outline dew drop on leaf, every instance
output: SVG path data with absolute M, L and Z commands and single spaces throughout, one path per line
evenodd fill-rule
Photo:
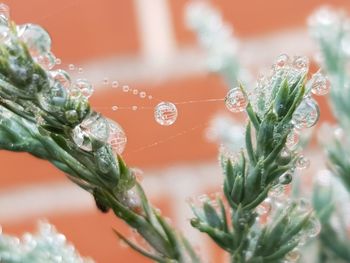
M 319 118 L 319 109 L 318 105 L 314 99 L 310 98 L 305 98 L 300 104 L 296 110 L 293 115 L 292 122 L 297 129 L 308 128 L 314 126 L 317 122 Z

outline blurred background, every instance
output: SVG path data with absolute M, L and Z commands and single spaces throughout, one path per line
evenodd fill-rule
M 181 102 L 223 98 L 228 90 L 219 76 L 208 73 L 205 61 L 205 52 L 198 46 L 194 34 L 185 27 L 184 12 L 188 0 L 61 0 L 57 1 L 37 0 L 3 0 L 11 9 L 11 17 L 18 24 L 31 22 L 42 25 L 51 34 L 54 54 L 63 61 L 60 67 L 68 71 L 68 64 L 74 64 L 76 68 L 83 68 L 83 72 L 71 71 L 73 75 L 86 77 L 95 84 L 95 92 L 90 101 L 94 108 L 120 124 L 125 130 L 128 140 L 127 146 L 123 155 L 129 165 L 143 170 L 144 186 L 153 203 L 202 250 L 210 262 L 221 262 L 224 257 L 204 236 L 191 229 L 188 220 L 191 215 L 186 203 L 186 198 L 204 193 L 213 193 L 219 190 L 222 176 L 217 160 L 219 144 L 209 141 L 206 135 L 211 119 L 220 112 L 230 114 L 222 101 L 178 104 L 179 116 L 174 125 L 167 127 L 158 125 L 154 120 L 153 107 L 160 101 Z M 150 262 L 130 250 L 120 246 L 111 229 L 116 228 L 126 235 L 132 235 L 123 223 L 111 214 L 104 215 L 98 211 L 92 198 L 66 179 L 65 175 L 46 162 L 38 160 L 28 155 L 0 151 L 0 223 L 5 233 L 19 235 L 27 231 L 34 231 L 38 219 L 47 219 L 75 245 L 82 255 L 90 256 L 98 262 Z M 350 2 L 346 0 L 323 1 L 319 0 L 253 1 L 211 0 L 212 5 L 221 11 L 225 21 L 233 26 L 235 35 L 239 40 L 238 57 L 256 75 L 261 68 L 267 68 L 280 53 L 313 56 L 314 45 L 307 32 L 306 19 L 311 12 L 324 3 L 350 10 Z M 320 99 L 322 120 L 333 120 L 324 97 Z M 311 152 L 312 167 L 301 175 L 311 174 L 319 155 L 314 148 Z M 123 84 L 131 88 L 130 92 L 122 92 Z M 112 81 L 118 81 L 119 88 L 112 88 Z M 146 92 L 146 98 L 140 98 L 139 92 Z M 244 114 L 236 114 L 234 118 L 243 119 Z M 112 106 L 118 106 L 119 110 L 112 110 Z M 132 110 L 132 106 L 137 106 L 137 110 Z

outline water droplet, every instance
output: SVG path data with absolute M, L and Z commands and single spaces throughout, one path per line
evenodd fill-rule
M 176 121 L 178 114 L 176 106 L 173 103 L 169 102 L 161 102 L 156 106 L 154 111 L 154 115 L 156 122 L 160 124 L 160 125 L 167 126 L 171 125 Z
M 284 173 L 284 174 L 280 176 L 279 181 L 280 184 L 285 185 L 290 184 L 292 181 L 293 177 L 291 173 L 288 172 Z
M 109 79 L 108 78 L 104 78 L 103 80 L 103 84 L 106 85 L 110 84 L 109 83 Z
M 298 70 L 298 71 L 302 73 L 306 73 L 308 71 L 309 65 L 309 61 L 307 57 L 303 56 L 295 56 L 293 62 L 293 67 Z
M 138 109 L 138 106 L 134 105 L 133 107 L 132 105 L 132 110 L 135 111 Z
M 68 68 L 70 71 L 74 71 L 76 68 L 74 64 L 70 64 L 69 63 Z
M 48 33 L 41 27 L 37 25 L 33 24 L 25 24 L 18 27 L 18 35 L 21 40 L 26 44 L 29 50 L 29 51 L 33 57 L 36 57 L 49 52 L 51 48 L 51 39 Z
M 134 94 L 132 95 L 138 95 L 139 91 L 137 89 L 133 89 L 132 93 Z
M 153 97 L 154 96 L 150 95 L 148 97 L 149 100 L 153 99 Z
M 118 109 L 118 106 L 114 105 L 113 107 L 112 105 L 112 110 L 115 111 L 119 110 Z
M 117 81 L 113 81 L 112 84 L 113 89 L 114 88 L 118 88 L 119 86 L 119 82 Z
M 240 88 L 237 87 L 237 88 L 230 89 L 225 98 L 225 103 L 227 108 L 232 112 L 240 112 L 244 111 L 248 103 L 248 101 L 245 95 Z
M 58 70 L 49 72 L 54 81 L 58 82 L 61 85 L 66 89 L 68 90 L 70 86 L 71 83 L 69 75 L 66 71 L 60 69 Z
M 56 59 L 53 53 L 49 52 L 35 57 L 35 61 L 43 68 L 47 70 L 51 70 L 56 64 Z
M 130 88 L 128 85 L 123 85 L 122 89 L 124 93 L 125 92 L 129 92 Z
M 109 135 L 109 125 L 108 121 L 99 114 L 94 112 L 90 116 L 85 119 L 78 125 L 72 130 L 72 138 L 78 147 L 86 151 L 92 151 L 92 140 L 97 140 L 103 142 L 107 142 Z
M 308 225 L 306 230 L 305 230 L 309 237 L 312 238 L 316 237 L 320 232 L 321 230 L 321 224 L 319 220 L 314 216 L 312 217 L 311 217 Z
M 40 92 L 38 94 L 38 100 L 41 106 L 46 110 L 50 112 L 55 112 L 61 110 L 65 103 L 67 98 L 67 92 L 65 88 L 58 82 L 54 82 L 54 84 L 50 87 L 44 89 Z
M 330 89 L 330 81 L 324 75 L 320 73 L 317 73 L 313 75 L 312 80 L 312 84 L 311 90 L 313 94 L 320 96 L 324 95 L 328 93 Z
M 319 108 L 315 100 L 311 98 L 304 98 L 294 113 L 293 116 L 292 122 L 297 129 L 308 128 L 314 126 L 317 122 L 319 118 Z
M 129 190 L 121 196 L 119 198 L 120 202 L 121 202 L 130 209 L 137 213 L 141 213 L 142 211 L 142 207 L 141 200 L 138 194 L 136 189 L 133 188 Z
M 139 96 L 141 97 L 139 98 L 145 98 L 146 97 L 146 93 L 144 92 L 140 92 Z
M 283 68 L 288 65 L 289 61 L 289 56 L 286 54 L 282 54 L 278 56 L 274 65 L 274 70 L 278 71 L 279 70 Z
M 77 79 L 75 82 L 74 86 L 78 89 L 79 89 L 81 93 L 84 97 L 88 98 L 92 95 L 94 90 L 92 84 L 85 79 Z
M 301 155 L 296 159 L 295 163 L 296 167 L 297 168 L 301 170 L 308 168 L 310 165 L 310 160 L 303 155 Z
M 109 136 L 107 142 L 111 145 L 112 149 L 115 154 L 121 154 L 124 150 L 127 142 L 127 138 L 125 133 L 124 131 L 119 124 L 112 120 L 108 119 L 109 127 Z
M 296 148 L 294 147 L 297 145 L 299 141 L 299 136 L 298 132 L 294 129 L 293 128 L 289 134 L 288 134 L 286 142 L 286 146 L 290 149 Z
M 83 73 L 83 68 L 79 67 L 78 69 L 78 73 L 81 74 Z
M 79 116 L 76 110 L 68 110 L 70 111 L 66 111 L 65 114 L 66 120 L 71 123 L 75 123 L 79 120 Z
M 56 65 L 60 65 L 62 62 L 60 58 L 56 58 Z

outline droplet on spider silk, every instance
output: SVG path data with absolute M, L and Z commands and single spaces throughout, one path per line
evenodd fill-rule
M 232 112 L 243 112 L 248 104 L 248 102 L 247 98 L 243 92 L 239 87 L 235 87 L 237 88 L 230 89 L 225 98 L 225 104 L 228 110 Z
M 60 58 L 56 58 L 56 65 L 60 65 L 62 62 Z
M 310 98 L 304 98 L 296 110 L 293 115 L 292 122 L 297 129 L 308 128 L 314 126 L 317 122 L 319 118 L 319 108 L 317 103 L 314 99 Z
M 296 148 L 294 147 L 298 144 L 299 140 L 299 133 L 294 129 L 292 129 L 290 133 L 289 133 L 287 137 L 286 144 L 287 148 L 291 149 Z
M 72 130 L 72 138 L 76 145 L 83 150 L 88 151 L 92 151 L 92 140 L 97 140 L 103 142 L 107 142 L 109 136 L 110 130 L 109 128 L 110 126 L 108 121 L 98 113 L 93 113 L 79 124 Z
M 56 58 L 52 52 L 48 52 L 46 53 L 45 53 L 36 57 L 35 56 L 35 61 L 43 68 L 46 70 L 51 70 L 56 64 Z
M 85 79 L 77 79 L 75 82 L 74 86 L 79 89 L 81 93 L 84 97 L 88 98 L 92 95 L 94 90 L 93 86 L 90 82 Z
M 103 84 L 106 85 L 110 84 L 109 83 L 109 80 L 106 76 L 103 80 Z
M 31 55 L 35 57 L 42 55 L 50 51 L 51 47 L 51 39 L 49 35 L 46 30 L 39 26 L 34 24 L 26 24 L 18 26 L 18 35 L 19 37 L 27 46 Z
M 115 106 L 112 106 L 112 111 L 117 111 L 119 107 L 117 105 L 113 105 Z
M 139 91 L 137 89 L 133 89 L 132 91 L 133 95 L 138 95 Z
M 327 77 L 320 73 L 317 73 L 313 75 L 312 80 L 311 92 L 316 95 L 320 96 L 324 95 L 328 93 L 330 89 L 330 82 Z
M 163 126 L 169 126 L 173 124 L 176 121 L 178 114 L 176 106 L 173 103 L 169 102 L 162 102 L 157 105 L 156 106 L 154 110 L 154 115 L 156 122 Z
M 109 128 L 109 136 L 107 142 L 111 145 L 112 149 L 115 154 L 121 154 L 124 150 L 127 142 L 127 138 L 125 133 L 121 126 L 116 122 L 110 119 L 106 119 L 108 120 Z
M 119 82 L 117 81 L 113 81 L 112 84 L 113 89 L 114 88 L 118 88 L 119 86 Z
M 128 85 L 123 85 L 122 89 L 124 93 L 125 92 L 129 92 L 130 88 Z
M 75 66 L 74 64 L 70 64 L 69 63 L 68 68 L 70 71 L 74 71 L 76 67 Z
M 66 71 L 59 69 L 60 70 L 52 71 L 50 73 L 51 77 L 55 80 L 53 81 L 59 82 L 62 86 L 68 90 L 71 84 L 70 77 L 68 73 Z
M 135 105 L 130 108 L 134 111 L 136 111 L 138 108 L 138 106 Z
M 295 163 L 296 167 L 297 168 L 301 170 L 308 168 L 310 165 L 310 160 L 306 157 L 303 155 L 301 155 L 296 159 Z
M 293 62 L 293 67 L 301 73 L 306 73 L 308 71 L 309 67 L 309 61 L 307 57 L 303 56 L 295 56 Z
M 143 92 L 143 91 L 139 93 L 140 98 L 145 98 L 146 96 L 146 92 Z

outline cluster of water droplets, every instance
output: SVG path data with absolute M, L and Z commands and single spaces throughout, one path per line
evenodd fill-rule
M 34 61 L 42 67 L 46 72 L 50 83 L 43 90 L 39 92 L 37 97 L 40 104 L 47 112 L 58 112 L 64 109 L 68 99 L 80 101 L 87 101 L 89 97 L 93 94 L 94 86 L 85 78 L 79 77 L 72 81 L 71 75 L 63 69 L 53 69 L 57 64 L 61 64 L 61 60 L 56 58 L 51 51 L 51 39 L 49 34 L 40 26 L 33 24 L 17 25 L 15 34 L 10 31 L 9 24 L 9 9 L 5 4 L 0 4 L 0 41 L 2 44 L 11 45 L 11 39 L 16 38 L 25 43 Z M 92 139 L 110 143 L 115 154 L 121 154 L 124 150 L 127 139 L 125 133 L 118 123 L 103 117 L 96 113 L 94 113 L 85 119 L 72 130 L 72 137 L 74 142 L 83 150 L 88 151 L 92 150 Z M 70 109 L 63 113 L 67 120 L 73 123 L 79 120 L 78 113 L 74 109 Z M 69 71 L 77 70 L 79 73 L 83 73 L 83 69 L 71 64 L 68 67 Z
M 66 241 L 66 237 L 56 231 L 55 227 L 45 222 L 39 222 L 39 231 L 35 234 L 26 233 L 20 239 L 16 237 L 2 234 L 0 230 L 0 244 L 1 248 L 0 253 L 0 261 L 5 262 L 20 263 L 24 262 L 29 263 L 44 263 L 48 262 L 57 263 L 93 263 L 93 259 L 82 258 L 72 245 Z

